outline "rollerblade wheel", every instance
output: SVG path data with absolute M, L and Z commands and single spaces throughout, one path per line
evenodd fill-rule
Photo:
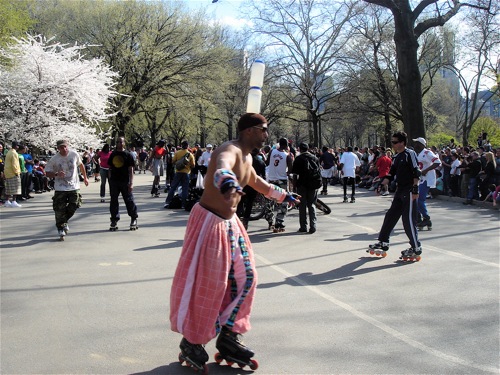
M 253 370 L 257 370 L 259 366 L 257 360 L 252 359 L 252 360 L 249 361 L 251 362 L 250 369 Z
M 214 356 L 214 359 L 217 364 L 220 364 L 223 360 L 222 355 L 221 357 L 220 353 L 216 353 Z
M 372 255 L 376 254 L 375 253 L 375 251 L 373 250 L 369 250 L 369 253 Z
M 420 261 L 421 260 L 421 256 L 416 256 L 415 259 L 415 261 Z
M 382 252 L 381 256 L 385 258 L 387 255 L 388 254 L 384 251 L 385 252 Z
M 180 364 L 184 363 L 185 360 L 181 352 L 180 354 L 179 352 L 178 359 L 180 363 Z

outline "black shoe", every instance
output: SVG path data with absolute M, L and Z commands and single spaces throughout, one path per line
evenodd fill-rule
M 465 200 L 467 201 L 463 202 L 464 205 L 472 205 L 472 200 Z
M 313 234 L 317 231 L 316 230 L 315 228 L 310 228 L 309 232 L 307 233 L 312 234 Z
M 303 233 L 307 232 L 307 229 L 303 228 L 299 228 L 298 232 L 302 232 Z

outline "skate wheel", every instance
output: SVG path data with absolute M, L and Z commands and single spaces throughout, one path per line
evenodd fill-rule
M 420 261 L 421 260 L 421 256 L 417 256 L 416 258 L 415 256 L 415 261 Z
M 375 252 L 374 250 L 370 250 L 369 252 L 372 256 L 373 254 L 374 256 Z
M 221 357 L 220 353 L 216 353 L 214 356 L 214 359 L 217 364 L 220 364 L 223 360 L 222 355 Z
M 382 252 L 381 256 L 385 258 L 387 255 L 387 253 L 386 252 Z
M 179 352 L 178 359 L 180 363 L 180 364 L 184 363 L 185 359 L 184 358 L 182 355 L 182 353 L 180 353 Z
M 403 257 L 402 260 L 404 261 L 408 261 L 408 258 L 407 257 Z
M 252 359 L 252 360 L 249 361 L 251 362 L 250 369 L 253 370 L 257 370 L 259 366 L 257 360 Z

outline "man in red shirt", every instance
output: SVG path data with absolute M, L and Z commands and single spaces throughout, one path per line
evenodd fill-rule
M 388 151 L 384 153 L 376 160 L 375 164 L 378 171 L 378 177 L 380 181 L 389 173 L 392 162 L 392 160 L 390 156 L 392 152 Z M 379 185 L 382 190 L 384 190 L 381 195 L 384 196 L 390 195 L 389 194 L 387 185 L 381 185 L 383 184 Z

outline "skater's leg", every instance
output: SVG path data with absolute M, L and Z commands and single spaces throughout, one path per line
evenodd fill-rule
M 278 206 L 278 211 L 276 216 L 276 220 L 275 225 L 280 226 L 285 227 L 284 223 L 285 217 L 288 211 L 288 204 L 289 203 L 285 202 L 279 205 Z M 283 189 L 287 190 L 287 181 L 285 180 L 281 181 L 280 179 L 278 186 Z
M 413 199 L 413 194 L 409 191 L 402 194 L 401 198 L 403 203 L 402 206 L 402 213 L 401 215 L 404 229 L 407 236 L 410 244 L 412 248 L 420 247 L 420 243 L 418 239 L 418 233 L 416 224 L 417 222 L 417 204 L 416 199 Z
M 356 182 L 356 178 L 354 177 L 352 178 L 351 179 L 351 200 L 354 200 L 355 198 L 355 192 Z
M 427 184 L 427 181 L 425 181 L 419 185 L 419 193 L 417 201 L 418 209 L 418 213 L 424 217 L 422 218 L 429 218 L 429 216 L 426 204 L 426 197 L 430 189 Z
M 63 229 L 64 224 L 67 223 L 66 209 L 67 203 L 67 195 L 62 191 L 55 191 L 53 198 L 53 208 L 55 215 L 56 225 L 57 229 Z
M 400 218 L 402 213 L 402 203 L 400 195 L 397 193 L 394 197 L 393 201 L 391 205 L 384 218 L 384 221 L 378 236 L 378 240 L 382 242 L 389 242 L 390 236 L 392 231 L 396 225 Z
M 65 192 L 68 194 L 67 195 L 66 201 L 67 199 L 66 214 L 66 223 L 68 222 L 70 218 L 74 215 L 78 208 L 81 207 L 82 201 L 82 197 L 79 190 L 76 191 L 69 192 Z
M 307 195 L 307 206 L 309 218 L 310 228 L 309 232 L 313 234 L 316 230 L 316 221 L 317 223 L 316 210 L 317 190 L 308 190 Z
M 228 277 L 231 266 L 232 253 L 226 221 L 197 204 L 192 209 L 186 228 L 185 239 L 179 262 L 175 273 L 170 296 L 170 320 L 172 330 L 180 333 L 190 342 L 200 344 L 206 344 L 216 336 L 216 328 L 223 323 L 221 312 L 225 307 L 226 293 L 230 293 L 227 298 L 231 301 L 230 294 L 231 288 L 228 284 Z M 240 308 L 235 324 L 244 332 L 245 327 L 249 328 L 248 318 L 253 294 L 253 288 L 247 295 L 246 299 Z M 248 242 L 248 237 L 241 223 L 236 218 L 230 222 L 240 231 L 233 233 L 237 238 L 243 237 L 244 241 Z M 253 257 L 250 252 L 250 261 L 253 265 Z M 237 257 L 239 262 L 244 262 Z
M 100 171 L 100 175 L 101 179 L 100 184 L 100 195 L 101 199 L 104 199 L 106 195 L 106 185 L 108 182 L 108 169 L 106 168 L 102 168 L 101 166 Z
M 116 182 L 110 181 L 110 211 L 111 221 L 118 221 L 120 217 L 119 212 L 119 200 L 118 200 L 120 192 L 120 188 Z
M 344 201 L 347 197 L 347 191 L 348 177 L 343 177 L 343 193 Z
M 127 212 L 129 216 L 133 219 L 137 218 L 138 217 L 137 212 L 137 207 L 135 203 L 133 193 L 130 191 L 127 183 L 123 183 L 120 188 L 123 199 L 126 206 Z
M 307 195 L 307 190 L 306 188 L 301 186 L 297 188 L 297 192 L 301 197 L 301 201 L 299 205 L 299 222 L 300 230 L 305 232 L 305 230 L 306 232 L 308 227 L 307 218 L 307 198 L 306 193 Z

